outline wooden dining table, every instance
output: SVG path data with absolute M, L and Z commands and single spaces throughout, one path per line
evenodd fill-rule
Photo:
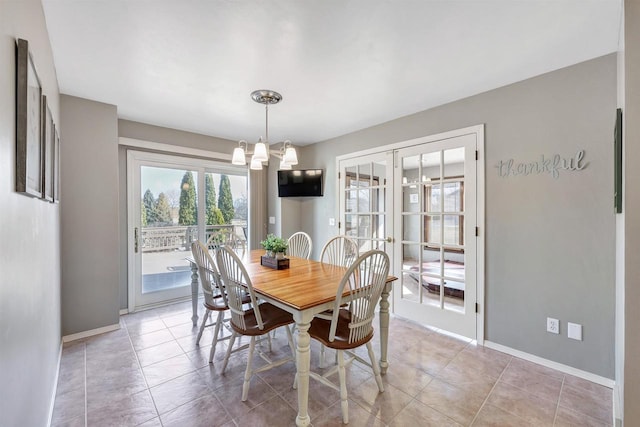
M 261 265 L 260 257 L 265 254 L 264 250 L 253 250 L 243 255 L 243 262 L 258 297 L 292 314 L 296 324 L 297 333 L 296 346 L 296 363 L 298 378 L 298 412 L 296 420 L 296 426 L 310 426 L 310 418 L 308 411 L 309 372 L 310 368 L 310 336 L 307 331 L 314 316 L 328 309 L 333 308 L 339 283 L 347 268 L 296 257 L 289 257 L 289 268 L 278 270 Z M 389 294 L 395 277 L 388 276 L 379 305 L 380 352 L 379 361 L 382 375 L 386 373 L 388 366 L 387 356 L 389 323 Z M 197 324 L 197 308 L 198 288 L 197 265 L 194 269 L 195 261 L 191 258 L 186 259 L 192 263 L 192 273 L 193 323 Z

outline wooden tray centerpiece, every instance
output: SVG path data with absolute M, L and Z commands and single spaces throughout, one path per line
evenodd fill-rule
M 266 255 L 261 256 L 261 265 L 278 270 L 289 268 L 289 259 L 283 256 L 288 246 L 288 242 L 285 240 L 272 234 L 268 234 L 266 239 L 261 242 L 262 247 L 267 251 Z

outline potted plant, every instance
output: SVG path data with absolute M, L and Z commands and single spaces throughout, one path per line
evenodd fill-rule
M 273 234 L 268 234 L 266 239 L 261 242 L 262 247 L 266 250 L 267 256 L 272 257 L 279 258 L 283 258 L 285 252 L 288 247 L 288 243 L 285 239 L 278 237 Z

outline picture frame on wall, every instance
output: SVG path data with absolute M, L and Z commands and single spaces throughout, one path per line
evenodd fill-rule
M 47 103 L 47 98 L 43 94 L 42 101 L 43 110 L 42 115 L 43 122 L 41 126 L 42 130 L 43 150 L 42 175 L 42 199 L 52 202 L 54 201 L 54 189 L 55 178 L 53 174 L 55 158 L 54 155 L 54 125 L 51 111 Z
M 58 129 L 54 122 L 53 129 L 53 138 L 54 144 L 53 155 L 54 159 L 53 164 L 53 169 L 52 173 L 53 177 L 53 202 L 57 204 L 60 200 L 60 139 Z
M 16 191 L 32 197 L 42 197 L 43 191 L 43 156 L 42 121 L 42 87 L 34 63 L 30 54 L 27 40 L 18 39 L 16 49 Z
M 623 166 L 622 139 L 623 122 L 622 121 L 622 109 L 618 108 L 616 111 L 616 118 L 614 132 L 614 205 L 615 213 L 622 213 L 622 170 Z

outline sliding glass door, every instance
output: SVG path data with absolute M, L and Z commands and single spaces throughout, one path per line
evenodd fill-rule
M 130 311 L 178 300 L 190 296 L 191 273 L 190 264 L 186 259 L 190 254 L 190 243 L 198 239 L 205 242 L 211 237 L 217 242 L 232 245 L 243 251 L 246 247 L 248 204 L 247 172 L 245 168 L 237 168 L 215 162 L 157 154 L 131 151 L 128 155 L 128 168 L 129 298 L 128 307 Z

